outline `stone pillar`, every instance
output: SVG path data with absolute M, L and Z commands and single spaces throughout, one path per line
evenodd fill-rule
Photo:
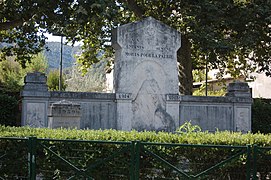
M 132 130 L 132 113 L 126 113 L 132 111 L 132 103 L 131 94 L 129 93 L 116 93 L 117 110 L 116 114 L 117 118 L 117 129 L 120 130 L 124 130 L 128 131 Z
M 136 129 L 140 131 L 147 130 L 166 130 L 175 128 L 176 125 L 171 114 L 167 112 L 167 105 L 169 110 L 170 103 L 167 103 L 166 98 L 167 94 L 179 94 L 178 82 L 177 59 L 177 51 L 181 45 L 181 37 L 178 31 L 158 21 L 151 17 L 148 17 L 140 21 L 120 26 L 113 33 L 112 44 L 116 52 L 114 67 L 114 88 L 116 93 L 125 94 L 131 94 L 128 99 L 117 99 L 117 110 L 118 114 L 117 118 L 118 127 L 124 130 Z
M 227 92 L 226 96 L 231 97 L 232 97 L 233 106 L 234 110 L 233 109 L 234 116 L 233 121 L 233 127 L 234 131 L 239 131 L 246 132 L 251 131 L 251 112 L 252 100 L 250 91 L 249 87 L 247 83 L 243 82 L 235 81 L 237 82 L 230 83 L 227 88 Z
M 166 111 L 170 116 L 172 119 L 174 123 L 175 124 L 170 125 L 170 129 L 167 131 L 172 131 L 172 132 L 176 131 L 176 130 L 180 125 L 179 119 L 180 117 L 180 96 L 177 94 L 167 94 L 166 97 Z
M 63 100 L 52 104 L 49 109 L 48 118 L 48 127 L 51 128 L 68 128 L 75 129 L 73 128 L 80 129 L 80 128 L 81 109 L 80 104 L 73 103 L 65 100 Z
M 50 96 L 46 82 L 47 82 L 47 79 L 44 73 L 36 72 L 32 73 L 28 73 L 26 77 L 25 78 L 25 84 L 23 90 L 21 91 L 22 103 L 22 126 L 39 127 L 47 127 L 47 114 L 48 100 Z

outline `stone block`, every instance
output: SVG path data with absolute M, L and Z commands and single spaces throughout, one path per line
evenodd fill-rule
M 48 118 L 48 127 L 51 128 L 61 128 L 59 127 L 66 128 L 75 128 L 80 129 L 81 108 L 80 105 L 80 104 L 73 103 L 65 100 L 63 100 L 52 104 L 49 109 Z

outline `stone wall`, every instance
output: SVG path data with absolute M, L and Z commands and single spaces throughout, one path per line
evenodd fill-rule
M 238 97 L 208 97 L 202 96 L 204 97 L 196 96 L 181 96 L 180 107 L 180 124 L 182 124 L 186 121 L 191 121 L 192 125 L 193 124 L 199 125 L 203 130 L 207 130 L 211 132 L 216 131 L 217 129 L 221 130 L 238 131 L 242 131 L 246 132 L 251 130 L 251 109 L 252 99 L 248 98 Z
M 29 73 L 25 80 L 25 88 L 21 93 L 23 101 L 22 125 L 27 125 L 33 127 L 48 127 L 48 119 L 49 113 L 48 109 L 51 105 L 51 104 L 62 100 L 66 100 L 75 103 L 80 104 L 82 113 L 80 123 L 80 128 L 85 129 L 115 129 L 126 130 L 129 128 L 122 126 L 130 122 L 125 122 L 126 118 L 131 116 L 125 112 L 125 108 L 131 106 L 131 98 L 130 94 L 100 93 L 70 92 L 48 91 L 45 81 L 46 79 L 45 75 L 40 73 Z M 167 102 L 166 107 L 166 111 L 172 114 L 180 114 L 180 117 L 173 117 L 177 119 L 176 125 L 170 125 L 163 130 L 173 131 L 186 121 L 190 121 L 194 124 L 200 125 L 203 130 L 215 131 L 217 129 L 221 130 L 240 131 L 246 132 L 251 130 L 251 109 L 252 99 L 249 93 L 249 89 L 246 83 L 235 82 L 231 84 L 227 96 L 223 97 L 188 96 L 172 94 L 168 94 L 165 98 Z M 117 108 L 123 109 L 122 114 L 117 114 Z M 117 121 L 117 116 L 124 116 L 121 118 L 124 122 L 120 121 Z M 39 79 L 34 83 L 28 79 L 30 79 Z M 42 88 L 34 88 L 36 87 L 44 87 Z M 31 83 L 34 86 L 31 88 Z M 158 128 L 155 130 L 162 130 Z
M 46 83 L 46 78 L 44 74 L 38 73 L 31 73 L 26 76 L 25 81 L 25 88 L 21 93 L 22 99 L 22 125 L 27 125 L 33 127 L 48 127 L 48 109 L 51 104 L 62 100 L 66 100 L 71 102 L 76 103 L 81 105 L 82 116 L 80 122 L 80 128 L 99 129 L 107 129 L 112 128 L 116 129 L 117 125 L 115 111 L 116 111 L 115 94 L 109 93 L 100 93 L 74 92 L 70 92 L 48 91 Z M 45 87 L 42 89 L 34 88 L 38 85 L 28 79 L 41 77 L 40 86 Z

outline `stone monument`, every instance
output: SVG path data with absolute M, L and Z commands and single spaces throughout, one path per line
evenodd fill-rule
M 81 113 L 81 109 L 80 104 L 73 103 L 69 101 L 63 100 L 62 101 L 56 102 L 51 105 L 49 109 L 48 118 L 48 127 L 51 128 L 73 128 L 80 129 L 80 123 Z
M 179 98 L 177 62 L 177 51 L 181 45 L 181 36 L 176 30 L 158 21 L 151 17 L 149 17 L 140 21 L 124 25 L 117 28 L 113 33 L 113 46 L 116 51 L 114 77 L 114 88 L 116 93 L 117 109 L 117 125 L 118 129 L 125 130 L 135 129 L 140 131 L 145 130 L 157 130 L 174 131 L 179 124 Z

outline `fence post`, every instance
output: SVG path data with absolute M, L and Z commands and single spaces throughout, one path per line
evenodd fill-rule
M 135 145 L 135 180 L 139 180 L 139 173 L 140 175 L 139 171 L 140 157 L 140 150 L 141 142 L 139 141 L 137 141 Z
M 28 142 L 28 170 L 29 180 L 36 180 L 36 158 L 37 142 L 37 138 L 35 137 L 29 137 Z
M 135 172 L 135 162 L 134 164 L 135 160 L 135 141 L 132 141 L 131 144 L 131 151 L 130 149 L 131 153 L 131 158 L 130 173 L 130 179 L 133 180 L 134 180 Z
M 247 154 L 246 169 L 246 179 L 249 180 L 250 180 L 251 172 L 251 145 L 247 145 Z
M 130 179 L 133 180 L 138 180 L 139 178 L 139 167 L 140 151 L 140 142 L 138 141 L 132 141 L 131 148 L 131 160 L 130 173 L 131 171 L 130 175 Z
M 257 159 L 258 147 L 259 146 L 255 145 L 253 147 L 253 180 L 256 180 L 257 178 Z

